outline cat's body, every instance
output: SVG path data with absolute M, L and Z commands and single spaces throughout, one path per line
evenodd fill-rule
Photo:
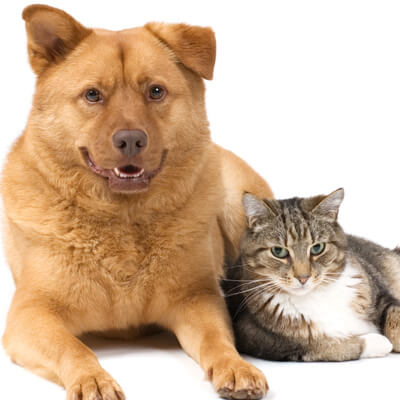
M 400 352 L 400 252 L 384 248 L 366 240 L 344 234 L 336 220 L 337 212 L 344 193 L 340 190 L 325 198 L 277 200 L 263 202 L 248 194 L 244 202 L 249 225 L 242 241 L 242 252 L 237 264 L 229 269 L 224 288 L 232 317 L 238 350 L 257 357 L 274 360 L 339 361 L 384 356 L 392 350 Z M 278 258 L 271 252 L 273 248 L 278 250 Z M 321 252 L 314 255 L 310 253 L 316 250 Z

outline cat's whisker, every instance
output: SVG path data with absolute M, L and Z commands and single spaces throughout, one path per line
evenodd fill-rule
M 260 285 L 257 286 L 257 289 L 260 289 L 260 293 L 263 292 L 271 292 L 272 290 L 275 291 L 275 289 L 279 289 L 279 285 L 273 282 L 270 282 Z
M 244 298 L 238 307 L 236 312 L 234 315 L 234 319 L 244 307 L 244 306 L 248 304 L 255 299 L 261 294 L 264 292 L 264 288 L 260 288 L 258 287 L 256 288 L 261 290 L 256 291 L 248 296 L 245 296 Z
M 225 281 L 236 282 L 253 282 L 262 281 L 260 280 L 255 280 L 249 279 L 245 280 L 241 279 L 234 279 L 222 278 L 221 280 Z
M 237 264 L 230 266 L 226 266 L 225 269 L 228 270 L 238 268 L 244 268 L 253 266 L 253 264 L 247 263 L 245 264 Z
M 230 294 L 234 291 L 240 288 L 245 288 L 246 286 L 250 286 L 255 284 L 256 283 L 260 282 L 264 282 L 264 280 L 249 280 L 249 281 L 242 283 L 241 283 L 226 291 L 226 293 Z
M 332 282 L 336 282 L 337 280 L 337 278 L 328 278 L 327 277 L 323 278 L 320 282 L 322 283 L 323 282 L 331 283 Z
M 236 312 L 235 317 L 239 311 L 245 306 L 243 305 L 250 305 L 250 303 L 257 299 L 261 294 L 265 294 L 266 290 L 264 288 L 260 288 L 260 290 L 256 292 L 251 294 L 250 296 L 246 296 L 244 300 L 239 307 L 237 313 Z M 281 289 L 277 286 L 275 286 L 273 292 L 269 291 L 268 294 L 270 295 L 266 302 L 268 302 L 277 294 L 281 293 Z M 260 310 L 265 305 L 265 301 L 261 307 Z
M 246 295 L 243 299 L 239 305 L 235 314 L 234 315 L 234 319 L 238 314 L 242 309 L 243 309 L 245 305 L 249 304 L 250 302 L 256 298 L 265 291 L 264 287 L 266 286 L 264 285 L 256 285 L 258 286 L 254 288 L 254 292 Z
M 229 297 L 238 295 L 250 292 L 255 290 L 259 288 L 259 286 L 255 286 L 255 287 L 240 291 L 232 293 L 225 294 L 224 298 L 225 297 Z
M 230 297 L 236 295 L 247 293 L 255 290 L 258 289 L 269 287 L 273 287 L 277 285 L 276 284 L 272 282 L 268 281 L 264 282 L 266 283 L 260 284 L 252 288 L 241 291 L 238 292 L 225 294 L 224 298 L 225 297 Z
M 245 296 L 239 305 L 233 318 L 237 318 L 236 317 L 242 309 L 243 309 L 246 304 L 248 304 L 246 300 L 246 298 Z M 255 295 L 253 294 L 249 295 L 251 296 Z

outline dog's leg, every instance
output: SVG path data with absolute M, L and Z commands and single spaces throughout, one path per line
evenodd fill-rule
M 216 292 L 215 294 L 206 294 L 190 298 L 186 301 L 179 302 L 168 315 L 168 326 L 176 335 L 184 350 L 201 365 L 207 376 L 212 382 L 219 395 L 224 398 L 247 399 L 259 399 L 266 393 L 268 386 L 265 378 L 262 372 L 241 358 L 235 348 L 229 318 L 224 301 L 220 294 Z
M 64 322 L 55 309 L 47 302 L 17 288 L 9 311 L 6 329 L 3 339 L 3 344 L 7 352 L 13 361 L 45 377 L 55 380 L 66 388 L 68 400 L 120 400 L 125 399 L 122 390 L 114 380 L 100 365 L 95 354 L 67 330 Z

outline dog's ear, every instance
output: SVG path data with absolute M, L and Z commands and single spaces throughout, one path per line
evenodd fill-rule
M 173 24 L 157 23 L 153 22 L 145 25 L 146 28 L 175 53 L 176 56 L 181 63 L 202 77 L 209 80 L 212 80 L 216 54 L 216 42 L 214 33 L 211 28 L 186 25 L 187 24 Z
M 22 16 L 26 23 L 26 28 L 28 39 L 28 51 L 30 64 L 35 73 L 39 74 L 45 70 L 50 64 L 60 62 L 72 50 L 78 45 L 80 41 L 90 34 L 91 30 L 86 28 L 62 10 L 43 5 L 31 5 L 24 9 Z

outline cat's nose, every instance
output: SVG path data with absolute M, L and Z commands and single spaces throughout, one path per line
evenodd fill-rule
M 305 285 L 308 280 L 311 277 L 308 275 L 301 275 L 303 276 L 298 276 L 296 277 L 302 285 Z

